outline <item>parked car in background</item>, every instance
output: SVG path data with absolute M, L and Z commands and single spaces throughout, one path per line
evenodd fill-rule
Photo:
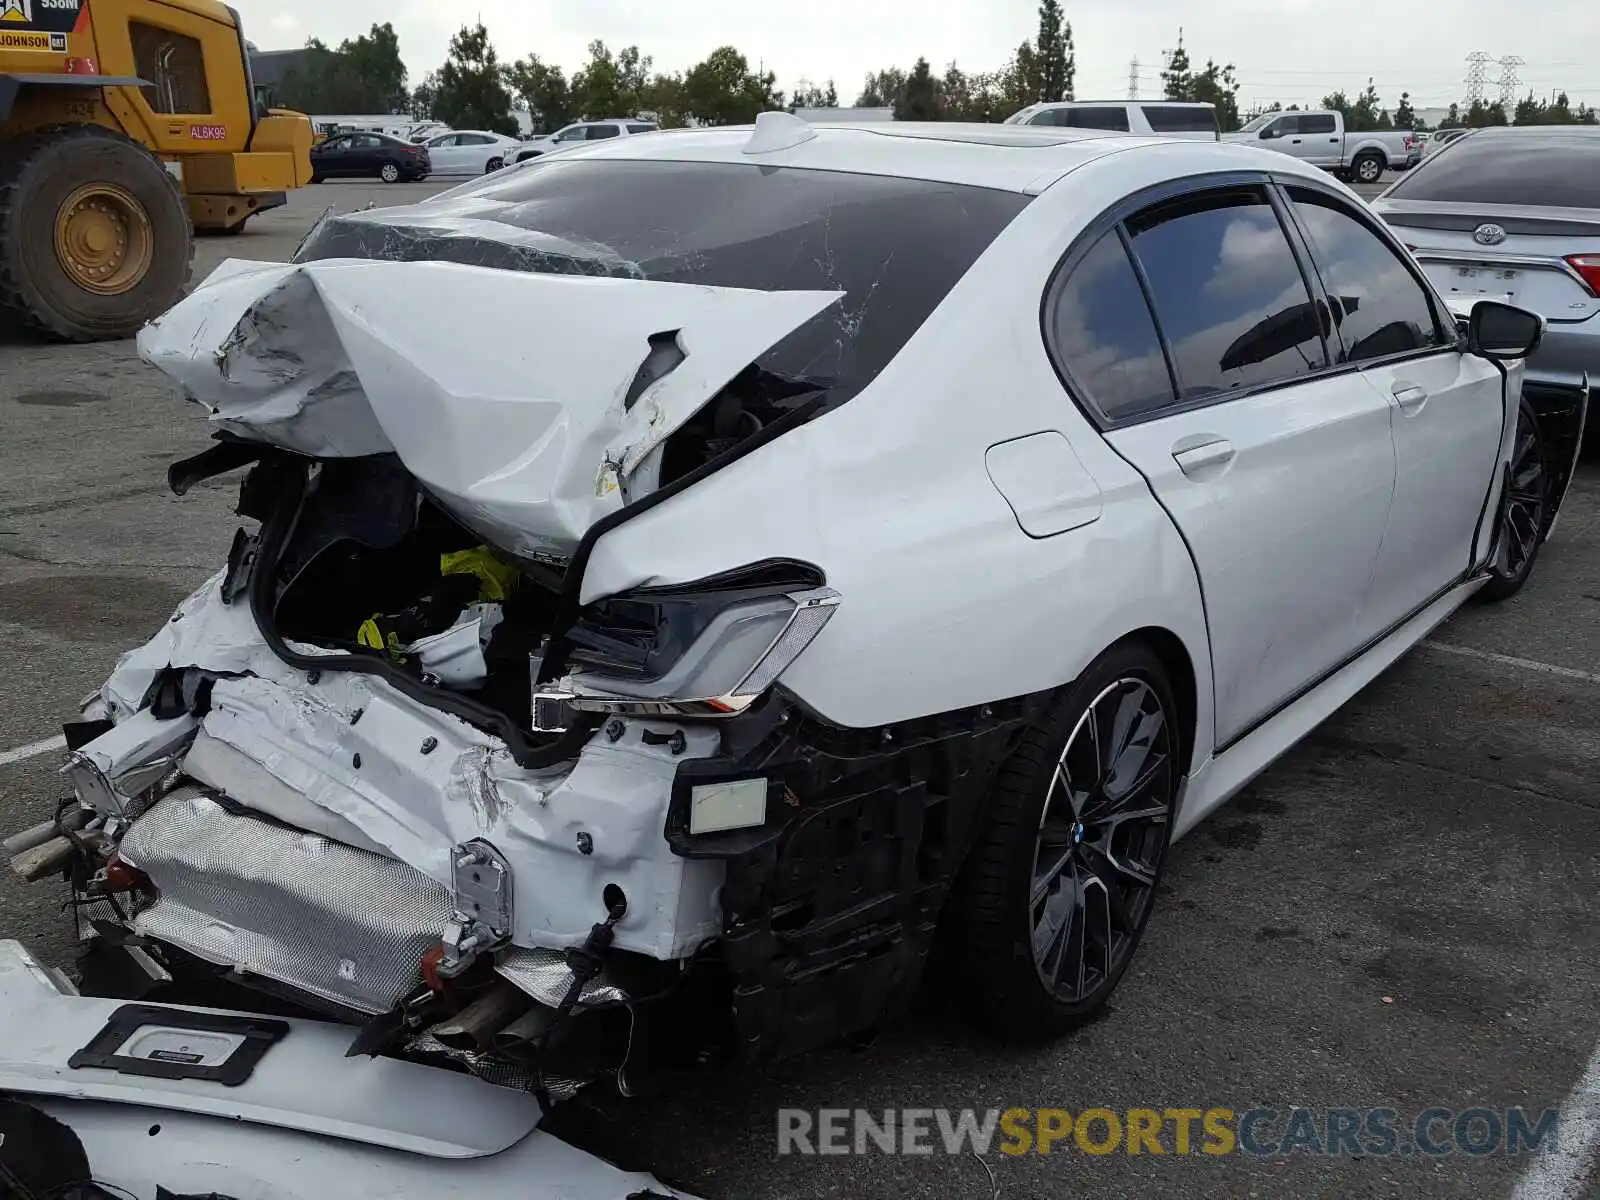
M 522 144 L 519 139 L 491 131 L 475 130 L 448 131 L 425 142 L 436 175 L 481 175 L 499 170 L 511 160 L 510 156 Z
M 1372 207 L 1401 236 L 1437 288 L 1448 296 L 1502 300 L 1541 313 L 1548 323 L 1542 344 L 1527 368 L 1531 380 L 1570 384 L 1588 374 L 1592 385 L 1600 386 L 1600 128 L 1579 125 L 1485 128 L 1457 138 L 1447 153 L 1433 155 L 1374 201 Z
M 1435 131 L 1429 138 L 1424 149 L 1424 158 L 1432 155 L 1466 135 L 1471 130 L 1464 128 Z
M 433 170 L 428 149 L 387 134 L 372 132 L 337 133 L 312 149 L 311 158 L 313 184 L 332 178 L 376 178 L 388 183 L 426 179 Z
M 1409 131 L 1346 133 L 1343 115 L 1334 109 L 1263 113 L 1234 133 L 1223 135 L 1223 141 L 1254 144 L 1284 153 L 1364 185 L 1378 182 L 1385 170 L 1407 170 L 1422 159 L 1421 142 Z
M 1008 117 L 1002 124 L 1072 128 L 1173 137 L 1186 140 L 1217 141 L 1221 138 L 1215 107 L 1209 103 L 1164 101 L 1138 102 L 1112 101 L 1068 101 L 1033 104 Z
M 656 132 L 661 128 L 653 121 L 631 117 L 579 122 L 569 125 L 551 135 L 526 140 L 508 161 L 516 163 L 590 142 L 624 136 Z

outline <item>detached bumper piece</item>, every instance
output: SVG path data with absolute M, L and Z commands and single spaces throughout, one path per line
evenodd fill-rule
M 37 1196 L 75 1195 L 79 1200 L 205 1196 L 226 1200 L 248 1179 L 288 1200 L 325 1200 L 330 1196 L 379 1195 L 397 1200 L 429 1200 L 441 1194 L 560 1196 L 564 1200 L 691 1199 L 649 1176 L 624 1172 L 536 1129 L 543 1113 L 535 1099 L 460 1074 L 392 1059 L 344 1059 L 348 1028 L 326 1023 L 166 1006 L 133 1006 L 76 995 L 65 978 L 44 968 L 15 941 L 0 941 L 0 1166 Z

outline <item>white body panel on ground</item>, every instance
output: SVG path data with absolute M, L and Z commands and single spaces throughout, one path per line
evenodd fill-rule
M 679 1196 L 648 1176 L 625 1172 L 535 1129 L 543 1113 L 536 1099 L 459 1074 L 391 1059 L 343 1058 L 351 1033 L 348 1027 L 293 1020 L 290 1034 L 266 1053 L 250 1078 L 236 1088 L 190 1080 L 159 1080 L 92 1068 L 73 1070 L 66 1062 L 96 1034 L 120 1002 L 71 996 L 14 941 L 0 941 L 0 1093 L 34 1105 L 71 1128 L 84 1146 L 96 1182 L 118 1188 L 139 1200 L 156 1200 L 158 1189 L 185 1195 L 221 1194 L 245 1200 L 321 1200 L 335 1196 L 368 1195 L 403 1200 L 513 1196 L 553 1200 L 617 1200 L 647 1190 L 664 1198 Z

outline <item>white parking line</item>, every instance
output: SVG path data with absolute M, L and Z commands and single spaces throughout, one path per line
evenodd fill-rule
M 1541 1152 L 1518 1183 L 1510 1200 L 1578 1200 L 1584 1193 L 1585 1181 L 1600 1157 L 1600 1046 L 1597 1046 L 1584 1074 L 1560 1109 L 1557 1121 L 1557 1144 Z
M 1600 674 L 1475 649 L 1431 640 L 1421 643 L 1423 648 L 1439 652 L 1556 676 L 1591 683 L 1600 683 Z
M 0 752 L 0 766 L 5 766 L 66 748 L 65 737 L 57 736 L 46 740 L 18 747 Z

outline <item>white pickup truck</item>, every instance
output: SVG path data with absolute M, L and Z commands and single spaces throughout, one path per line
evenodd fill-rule
M 1291 155 L 1358 183 L 1376 183 L 1386 169 L 1407 170 L 1422 158 L 1422 143 L 1409 131 L 1346 133 L 1342 114 L 1332 109 L 1264 113 L 1243 126 L 1237 133 L 1223 134 L 1223 141 L 1254 144 Z

